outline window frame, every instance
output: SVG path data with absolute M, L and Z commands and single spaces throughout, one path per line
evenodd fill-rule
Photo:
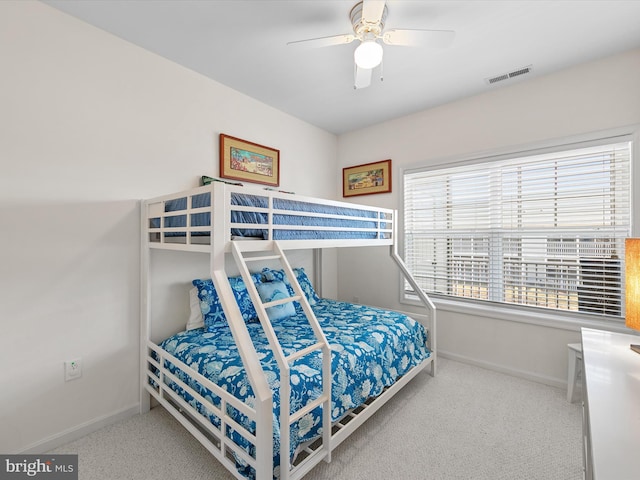
M 416 163 L 400 170 L 398 177 L 402 183 L 405 174 L 485 163 L 523 157 L 553 153 L 599 145 L 629 141 L 632 142 L 629 161 L 630 203 L 630 233 L 632 237 L 638 236 L 636 225 L 640 224 L 640 208 L 635 208 L 636 201 L 640 196 L 636 193 L 640 186 L 640 169 L 635 168 L 635 162 L 640 160 L 640 124 L 567 137 L 472 154 L 440 158 L 430 162 Z M 624 311 L 622 317 L 607 315 L 595 315 L 585 312 L 548 309 L 534 306 L 511 304 L 429 293 L 430 297 L 438 309 L 453 313 L 486 316 L 498 319 L 578 331 L 581 327 L 600 328 L 617 331 L 627 331 L 624 327 Z M 405 205 L 404 184 L 398 187 L 400 209 L 398 217 L 398 251 L 405 257 Z M 418 297 L 405 292 L 405 281 L 399 277 L 399 303 L 412 306 L 421 306 Z M 624 305 L 624 294 L 621 301 Z

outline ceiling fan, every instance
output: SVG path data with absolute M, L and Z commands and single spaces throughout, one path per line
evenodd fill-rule
M 388 11 L 385 0 L 362 0 L 351 9 L 349 16 L 353 27 L 353 34 L 345 34 L 288 42 L 287 45 L 313 47 L 321 47 L 348 44 L 356 40 L 361 41 L 354 53 L 355 70 L 354 89 L 364 88 L 370 86 L 373 69 L 382 63 L 383 49 L 379 41 L 387 45 L 398 46 L 423 46 L 444 48 L 452 44 L 456 32 L 449 30 L 400 29 L 384 30 L 385 22 Z

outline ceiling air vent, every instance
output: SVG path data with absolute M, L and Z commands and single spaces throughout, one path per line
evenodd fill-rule
M 523 67 L 508 73 L 503 74 L 488 78 L 485 79 L 485 82 L 490 85 L 506 80 L 526 74 L 530 73 L 532 70 L 532 65 L 528 65 L 530 66 Z

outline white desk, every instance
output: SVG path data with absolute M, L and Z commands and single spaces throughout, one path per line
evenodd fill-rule
M 585 445 L 585 476 L 587 480 L 640 480 L 640 355 L 629 349 L 631 343 L 640 344 L 640 336 L 613 333 L 604 331 L 582 328 L 583 377 L 585 384 L 585 392 L 583 425 Z

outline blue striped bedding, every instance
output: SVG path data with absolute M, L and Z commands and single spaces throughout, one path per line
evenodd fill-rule
M 296 200 L 273 198 L 274 208 L 293 212 L 285 214 L 279 213 L 273 215 L 273 225 L 279 225 L 359 228 L 376 229 L 379 223 L 376 212 L 352 208 L 310 203 Z M 275 240 L 302 239 L 336 239 L 377 238 L 375 231 L 338 231 L 277 229 L 272 233 Z M 235 223 L 268 224 L 268 218 L 266 213 L 233 210 L 231 205 L 231 221 Z M 267 197 L 250 194 L 231 193 L 231 204 L 263 208 L 269 207 Z M 257 226 L 253 228 L 233 228 L 231 234 L 237 237 L 258 237 L 267 239 L 268 231 Z M 187 206 L 187 197 L 166 202 L 164 211 L 169 212 L 185 210 Z M 210 226 L 210 212 L 191 214 L 191 226 Z M 210 192 L 192 196 L 192 208 L 210 207 Z M 186 227 L 186 214 L 166 218 L 166 227 Z M 296 215 L 297 212 L 337 215 L 348 217 L 361 217 L 362 219 L 345 219 Z M 160 225 L 160 219 L 153 219 L 152 224 L 156 227 Z M 183 233 L 166 233 L 166 236 L 183 236 Z M 207 236 L 209 232 L 198 232 L 193 235 Z M 386 222 L 381 222 L 380 228 L 388 228 Z
M 349 410 L 361 405 L 370 397 L 376 396 L 415 366 L 430 356 L 425 344 L 427 333 L 421 324 L 402 314 L 371 307 L 321 299 L 312 307 L 331 346 L 332 358 L 332 421 L 338 420 Z M 228 325 L 223 323 L 208 331 L 200 329 L 181 332 L 163 341 L 161 347 L 249 405 L 253 404 L 254 396 Z M 291 369 L 291 408 L 296 410 L 321 394 L 321 353 L 317 351 L 294 362 Z M 274 396 L 274 478 L 279 477 L 279 370 L 260 323 L 248 323 L 247 327 L 254 343 Z M 296 315 L 272 322 L 273 326 L 286 356 L 316 342 L 306 318 L 298 305 Z M 292 461 L 300 445 L 321 435 L 321 407 L 317 407 L 291 426 L 291 448 L 289 453 Z M 182 378 L 193 388 L 215 405 L 220 406 L 219 398 L 190 378 Z M 229 428 L 226 433 L 254 456 L 254 447 Z M 204 407 L 178 386 L 171 386 L 202 413 Z M 256 427 L 235 410 L 234 418 L 252 432 Z M 238 468 L 247 479 L 255 476 L 254 470 L 238 461 Z M 219 425 L 219 419 L 209 412 L 205 412 L 214 424 Z

